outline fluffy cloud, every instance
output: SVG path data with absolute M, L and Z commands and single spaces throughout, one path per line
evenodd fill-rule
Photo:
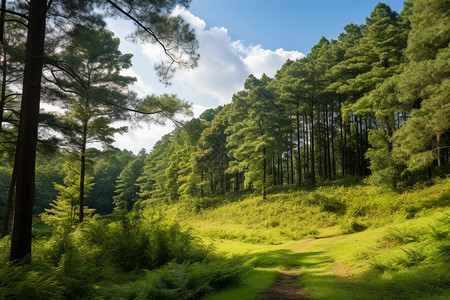
M 149 152 L 153 147 L 156 142 L 161 139 L 162 136 L 171 132 L 174 128 L 174 124 L 169 124 L 165 126 L 155 125 L 144 126 L 141 128 L 132 128 L 126 133 L 122 135 L 117 134 L 114 136 L 115 142 L 113 145 L 121 149 L 126 149 L 130 150 L 135 154 L 139 153 L 139 152 L 143 147 Z M 128 123 L 123 125 L 129 125 Z
M 179 15 L 190 24 L 195 31 L 199 44 L 200 61 L 198 67 L 192 70 L 178 70 L 169 88 L 160 84 L 152 66 L 165 57 L 160 45 L 140 44 L 133 44 L 125 39 L 125 35 L 133 31 L 129 24 L 116 20 L 111 20 L 107 26 L 121 38 L 121 48 L 124 53 L 130 52 L 136 54 L 133 58 L 134 69 L 125 71 L 125 75 L 135 76 L 137 81 L 132 88 L 141 96 L 152 93 L 159 94 L 168 93 L 175 94 L 193 104 L 194 117 L 197 117 L 206 109 L 230 102 L 233 94 L 241 90 L 246 79 L 251 74 L 260 77 L 264 72 L 269 76 L 274 76 L 277 71 L 287 59 L 295 59 L 303 57 L 302 53 L 295 51 L 276 50 L 264 49 L 261 45 L 249 46 L 241 41 L 233 41 L 225 27 L 215 27 L 207 28 L 205 21 L 194 15 L 184 8 L 178 7 L 173 11 L 173 15 Z M 132 129 L 127 133 L 121 136 L 115 136 L 117 147 L 129 149 L 136 153 L 143 147 L 149 151 L 157 141 L 165 134 L 173 130 L 173 125 L 165 126 L 152 125 L 141 129 Z
M 184 8 L 177 6 L 172 14 L 181 16 L 184 20 L 190 24 L 195 31 L 199 44 L 199 51 L 200 57 L 199 66 L 192 70 L 182 70 L 178 71 L 173 81 L 174 86 L 183 86 L 184 88 L 193 90 L 195 94 L 204 96 L 206 93 L 218 100 L 221 105 L 230 102 L 233 94 L 243 88 L 243 83 L 250 73 L 260 77 L 264 72 L 269 76 L 274 76 L 276 72 L 287 59 L 296 59 L 305 56 L 297 51 L 286 51 L 280 48 L 276 50 L 263 49 L 261 45 L 251 46 L 247 46 L 241 41 L 233 41 L 228 33 L 227 29 L 223 27 L 212 27 L 208 29 L 204 21 Z M 153 62 L 157 59 L 161 57 L 161 50 L 149 45 L 144 45 L 143 53 Z
M 245 55 L 242 59 L 244 63 L 247 67 L 251 74 L 260 77 L 264 73 L 269 76 L 273 77 L 287 59 L 295 60 L 304 57 L 304 54 L 297 51 L 286 51 L 281 48 L 274 51 L 266 49 L 263 49 L 261 45 L 246 47 L 241 41 L 237 41 L 232 44 L 235 49 Z
M 121 75 L 134 77 L 136 78 L 136 82 L 130 87 L 134 92 L 136 92 L 139 97 L 144 97 L 148 95 L 152 94 L 153 90 L 150 84 L 145 83 L 141 76 L 136 73 L 133 69 L 127 69 L 121 71 Z

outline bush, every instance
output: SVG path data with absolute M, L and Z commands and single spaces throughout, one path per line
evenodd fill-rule
M 210 262 L 194 263 L 186 262 L 182 264 L 170 263 L 155 272 L 148 272 L 146 280 L 140 283 L 141 288 L 138 294 L 140 299 L 199 299 L 204 296 L 217 291 L 229 285 L 238 283 L 242 274 L 247 268 L 239 265 L 237 261 L 231 260 L 229 261 L 216 259 Z
M 35 267 L 28 265 L 18 265 L 2 264 L 0 267 L 0 299 L 65 299 L 63 293 L 64 287 L 60 285 L 50 266 L 42 265 Z
M 83 247 L 93 261 L 101 261 L 105 264 L 111 263 L 115 265 L 125 272 L 128 272 L 140 269 L 153 269 L 161 266 L 169 262 L 174 261 L 181 263 L 186 260 L 191 261 L 201 261 L 207 254 L 209 250 L 188 232 L 181 229 L 178 223 L 166 221 L 156 218 L 146 218 L 137 212 L 118 216 L 116 221 L 111 223 L 96 217 L 90 222 L 85 224 L 74 234 L 79 236 L 78 244 Z
M 343 233 L 347 234 L 352 233 L 360 232 L 363 231 L 368 228 L 368 226 L 357 219 L 351 218 L 341 225 Z

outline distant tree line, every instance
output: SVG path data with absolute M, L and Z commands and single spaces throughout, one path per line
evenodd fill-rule
M 348 24 L 337 40 L 321 39 L 306 57 L 295 61 L 288 60 L 272 79 L 265 75 L 260 78 L 250 75 L 241 91 L 235 94 L 230 104 L 210 110 L 163 138 L 146 158 L 142 173 L 135 184 L 140 188 L 135 199 L 176 201 L 180 197 L 214 195 L 250 188 L 260 189 L 265 198 L 266 187 L 288 184 L 313 184 L 317 181 L 331 180 L 343 176 L 368 176 L 372 183 L 400 188 L 449 172 L 450 118 L 449 76 L 450 68 L 450 28 L 448 24 L 450 12 L 450 1 L 417 0 L 406 2 L 402 13 L 398 14 L 382 3 L 378 4 L 363 25 Z

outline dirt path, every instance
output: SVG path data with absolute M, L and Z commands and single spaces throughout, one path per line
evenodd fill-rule
M 300 269 L 292 269 L 290 270 L 281 271 L 278 275 L 274 283 L 262 294 L 263 299 L 272 300 L 283 300 L 306 299 L 311 299 L 305 295 L 299 285 L 299 281 Z

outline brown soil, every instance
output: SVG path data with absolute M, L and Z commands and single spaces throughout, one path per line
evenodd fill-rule
M 300 269 L 290 269 L 292 270 L 281 271 L 278 275 L 275 281 L 262 295 L 262 299 L 273 300 L 283 300 L 306 299 L 311 299 L 304 294 L 299 286 L 299 282 L 298 278 L 300 274 Z

